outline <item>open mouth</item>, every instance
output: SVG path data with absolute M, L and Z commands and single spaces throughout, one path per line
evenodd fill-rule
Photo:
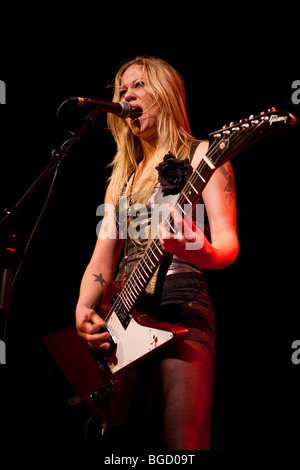
M 143 110 L 141 108 L 137 107 L 133 107 L 132 110 L 131 115 L 130 117 L 132 121 L 133 121 L 141 116 L 142 116 L 143 112 Z

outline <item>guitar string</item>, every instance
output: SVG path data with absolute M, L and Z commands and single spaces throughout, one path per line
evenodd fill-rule
M 145 256 L 144 256 L 132 272 L 127 282 L 107 316 L 106 319 L 109 318 L 114 311 L 125 305 L 127 312 L 125 315 L 125 321 L 127 316 L 128 316 L 139 296 L 148 283 L 150 278 L 157 266 L 155 265 L 154 269 L 149 266 L 146 261 Z M 189 200 L 185 193 L 189 185 L 194 190 L 194 186 L 199 179 L 202 171 L 208 165 L 202 160 L 196 169 L 193 173 L 180 194 L 185 199 Z M 261 120 L 258 124 L 254 124 L 252 128 L 246 128 L 242 129 L 238 132 L 233 132 L 225 139 L 226 141 L 235 140 L 235 144 L 238 144 L 240 140 L 243 140 L 245 131 L 247 131 L 247 137 L 257 131 L 258 127 L 265 121 Z M 151 260 L 151 255 L 147 252 L 151 251 L 155 258 L 158 256 L 157 261 L 159 262 L 163 252 L 160 243 L 157 245 L 158 240 L 154 239 L 145 251 L 145 255 Z M 207 157 L 210 158 L 214 157 L 217 152 L 221 150 L 221 154 L 226 154 L 228 150 L 228 147 L 222 152 L 220 145 L 223 139 L 219 141 L 214 141 L 208 149 Z M 141 269 L 144 271 L 149 278 L 145 281 L 142 275 L 145 284 L 140 283 Z M 114 323 L 118 323 L 117 318 L 115 318 L 115 322 L 109 325 L 113 329 L 114 327 Z M 138 285 L 137 280 L 139 284 L 137 291 L 133 288 L 133 285 Z M 173 228 L 167 218 L 167 222 L 170 228 Z M 132 299 L 127 291 L 129 291 L 134 299 L 132 304 Z M 179 203 L 177 200 L 177 204 L 181 208 Z M 122 314 L 122 318 L 124 321 L 124 315 Z M 134 290 L 135 295 L 131 294 Z M 149 274 L 146 270 L 146 267 L 149 271 Z M 116 311 L 116 317 L 118 316 Z M 197 174 L 199 171 L 200 175 Z
M 201 175 L 201 171 L 205 165 L 204 166 L 203 164 L 201 169 L 199 164 L 196 170 L 188 181 L 186 186 L 183 189 L 181 194 L 183 194 L 184 198 L 188 200 L 185 189 L 187 189 L 188 185 L 193 186 L 199 178 L 198 174 L 197 176 L 197 170 Z M 207 156 L 210 157 L 214 156 L 215 152 L 220 150 L 219 143 L 220 142 L 216 141 L 210 146 Z M 233 138 L 238 139 L 239 135 L 243 134 L 243 132 L 238 132 L 240 133 L 234 133 L 230 134 L 227 138 L 227 140 L 229 140 Z M 145 273 L 146 272 L 143 266 L 144 261 L 145 265 L 149 270 L 151 272 L 146 261 L 142 259 L 140 264 Z M 146 255 L 148 255 L 148 251 L 152 251 L 152 246 L 151 243 L 146 253 Z M 251 129 L 255 130 L 258 127 L 256 126 Z M 136 272 L 133 272 L 133 277 L 135 277 Z M 151 261 L 151 256 L 148 256 L 150 259 Z M 140 271 L 138 268 L 136 271 Z M 241 135 L 241 139 L 243 136 Z M 129 283 L 128 286 L 130 287 Z M 178 201 L 177 204 L 179 204 Z M 138 265 L 137 268 L 139 267 Z
M 122 320 L 126 320 L 135 302 L 138 298 L 143 289 L 146 285 L 148 281 L 144 280 L 145 284 L 141 283 L 142 289 L 141 291 L 140 285 L 136 296 L 136 292 L 133 286 L 137 281 L 140 282 L 141 268 L 143 269 L 147 276 L 149 276 L 142 264 L 148 268 L 151 276 L 152 270 L 148 265 L 146 261 L 145 262 L 142 257 L 142 262 L 138 264 L 137 268 L 132 273 L 126 285 L 119 295 L 117 301 L 113 306 L 111 310 L 113 312 L 115 311 L 116 315 L 115 320 L 111 322 L 109 326 L 112 337 L 115 333 L 115 327 L 119 324 L 118 319 L 122 325 Z M 201 176 L 200 164 L 197 168 L 196 174 L 190 181 L 193 185 L 199 177 L 197 173 L 198 171 Z M 209 152 L 207 156 L 211 157 L 213 155 L 213 151 L 214 147 L 219 147 L 216 142 L 216 145 L 212 145 Z M 122 309 L 126 306 L 127 313 L 125 313 L 125 319 L 123 311 L 120 320 L 120 306 Z M 128 291 L 130 292 L 134 300 L 132 305 L 129 303 L 129 297 L 132 303 L 132 298 L 129 296 Z M 232 134 L 226 138 L 229 140 L 231 136 L 236 138 L 238 134 Z M 182 193 L 185 200 L 186 195 L 183 189 Z M 134 290 L 136 297 L 132 294 L 133 289 Z M 201 169 L 205 167 L 204 163 Z M 156 241 L 154 241 L 157 249 Z M 156 253 L 154 252 L 154 246 L 152 252 Z M 150 251 L 151 247 L 152 243 L 150 245 Z M 149 257 L 150 261 L 151 259 L 150 255 Z M 127 304 L 127 303 L 129 304 L 129 309 Z M 178 201 L 177 203 L 180 207 Z M 172 228 L 170 224 L 170 228 Z
M 133 284 L 136 283 L 136 280 L 139 280 L 138 274 L 140 271 L 140 265 L 148 277 L 149 275 L 143 266 L 143 262 L 149 271 L 151 275 L 152 271 L 152 269 L 148 266 L 147 262 L 142 259 L 142 263 L 139 263 L 136 270 L 135 269 L 131 278 L 131 275 L 129 280 L 130 280 L 125 287 L 131 288 L 132 289 L 133 288 Z M 265 120 L 261 119 L 259 123 L 255 122 L 251 124 L 254 124 L 252 128 L 245 128 L 241 130 L 243 131 L 247 130 L 247 136 L 249 141 L 249 135 L 251 138 L 251 134 L 256 134 L 258 130 L 259 131 L 261 126 L 266 122 Z M 242 140 L 244 140 L 244 133 L 246 132 L 242 132 L 238 131 L 240 132 L 232 132 L 226 139 L 227 141 L 234 140 L 236 145 Z M 199 177 L 200 177 L 202 180 L 201 175 L 200 165 L 197 168 L 197 170 L 188 181 L 186 185 L 187 186 L 191 186 L 196 194 L 197 192 L 193 186 Z M 215 151 L 223 150 L 221 149 L 220 148 L 220 143 L 222 140 L 221 138 L 221 141 L 213 142 L 210 147 L 208 152 L 207 157 L 211 158 L 214 154 L 214 147 L 216 147 Z M 157 245 L 158 241 L 154 240 L 152 244 L 150 244 L 149 248 L 147 251 L 147 255 L 151 261 L 151 256 L 148 252 L 149 250 L 153 255 L 153 252 L 156 258 L 155 254 L 154 247 L 150 248 L 154 244 L 159 251 L 157 254 L 159 258 L 162 253 L 160 245 L 160 249 Z M 123 291 L 121 292 L 117 302 L 114 305 L 111 310 L 113 312 L 118 303 L 119 305 L 124 306 L 124 299 L 122 299 L 122 295 L 128 298 L 128 292 L 126 295 L 126 290 L 124 287 L 124 293 Z M 140 284 L 142 285 L 142 291 L 139 286 L 136 298 L 133 295 L 134 301 L 132 305 L 131 306 L 128 300 L 129 306 L 129 310 L 127 306 L 127 313 L 125 313 L 125 318 L 130 312 L 135 302 L 138 298 L 145 286 L 146 285 Z M 235 154 L 231 151 L 235 149 L 230 148 L 229 150 L 227 146 L 222 153 L 223 155 L 223 160 L 225 155 L 229 153 L 230 154 Z M 185 199 L 189 200 L 186 195 L 184 189 L 186 188 L 184 188 L 180 195 L 181 196 Z M 238 146 L 240 149 L 240 151 L 244 149 L 240 147 L 242 146 Z M 206 167 L 203 165 L 201 169 Z M 200 175 L 196 175 L 199 171 Z M 169 222 L 170 229 L 172 227 Z M 177 200 L 177 204 L 179 204 L 178 202 Z
M 146 261 L 146 257 L 148 257 L 151 263 L 151 256 L 149 253 L 149 251 L 153 253 L 157 260 L 159 262 L 163 254 L 163 251 L 159 242 L 158 246 L 158 239 L 154 239 L 150 244 L 145 252 L 145 254 L 141 260 L 138 264 L 134 269 L 128 279 L 126 284 L 113 305 L 106 318 L 110 317 L 114 310 L 119 310 L 124 304 L 128 311 L 127 314 L 129 314 L 135 302 L 138 298 L 142 291 L 149 281 L 150 277 L 153 273 L 157 267 L 155 263 L 153 264 L 154 269 L 150 267 Z M 145 272 L 148 278 L 145 282 L 145 285 L 140 282 L 140 277 L 141 269 Z M 196 169 L 201 174 L 202 169 L 207 165 L 203 160 Z M 128 291 L 130 292 L 134 299 L 133 304 L 130 304 Z M 137 295 L 135 290 L 132 285 L 137 285 L 137 281 L 139 284 Z M 197 178 L 192 178 L 194 185 L 199 177 L 197 174 Z M 210 148 L 210 153 L 214 146 L 215 142 L 214 141 Z M 170 228 L 174 231 L 170 222 L 167 220 Z M 110 327 L 114 328 L 114 322 L 111 322 Z M 134 289 L 135 295 L 132 294 L 132 290 Z M 128 310 L 127 302 L 130 305 Z M 118 322 L 116 317 L 115 322 Z M 130 298 L 130 299 L 132 303 L 132 299 Z
M 151 256 L 147 255 L 149 250 L 155 253 L 154 244 L 157 250 L 158 248 L 155 241 L 153 241 L 148 248 L 140 262 L 132 272 L 126 284 L 117 299 L 111 310 L 114 311 L 119 310 L 123 305 L 128 310 L 127 314 L 129 314 L 135 302 L 146 285 L 153 270 L 148 264 L 145 257 L 148 256 L 151 262 Z M 201 170 L 206 167 L 203 162 L 201 166 L 200 164 L 189 180 L 193 187 L 199 178 L 202 173 Z M 209 157 L 213 156 L 215 146 L 217 151 L 221 149 L 217 142 L 213 142 L 215 144 L 211 146 L 207 155 Z M 186 195 L 185 187 L 182 192 L 184 199 L 188 199 Z M 146 274 L 146 282 L 141 272 L 142 269 Z M 140 276 L 144 280 L 145 286 L 140 280 Z M 133 286 L 134 285 L 138 286 L 137 292 Z M 113 330 L 114 325 L 112 322 L 110 326 Z M 180 208 L 181 206 L 177 200 L 177 204 Z M 132 304 L 129 302 L 132 301 L 132 296 L 134 300 Z M 234 134 L 232 134 L 226 138 L 228 139 Z M 170 222 L 168 221 L 169 226 L 172 229 Z M 124 320 L 122 313 L 121 317 Z M 114 321 L 117 322 L 117 317 Z M 149 270 L 149 273 L 145 270 Z M 128 295 L 130 291 L 131 295 Z M 199 171 L 200 175 L 197 174 Z
M 152 275 L 156 268 L 152 269 L 148 265 L 144 256 L 132 272 L 123 289 L 120 293 L 115 303 L 114 303 L 105 320 L 110 317 L 113 312 L 121 308 L 129 302 L 129 307 L 127 315 L 130 313 L 135 302 L 149 281 L 151 275 Z M 145 253 L 151 260 L 151 257 L 147 251 L 152 251 L 157 254 L 159 261 L 163 253 L 160 243 L 156 238 L 150 244 Z M 194 186 L 199 179 L 203 179 L 197 174 L 197 172 L 201 174 L 207 165 L 207 163 L 202 160 L 196 169 L 197 171 L 191 175 L 190 181 Z M 133 285 L 137 285 L 137 282 L 139 282 L 138 292 L 136 296 L 132 305 L 130 305 L 128 298 L 129 294 L 127 293 L 133 290 Z M 215 151 L 219 150 L 218 142 L 214 141 L 211 145 L 206 156 L 209 158 L 214 155 Z M 139 275 L 142 268 L 147 273 L 148 279 L 144 285 L 140 281 Z M 115 321 L 111 322 L 110 326 L 112 330 L 118 321 L 115 317 Z M 168 217 L 167 222 L 170 228 L 174 231 L 170 222 L 168 219 L 172 217 Z M 149 273 L 145 270 L 145 266 L 149 271 Z M 118 317 L 117 311 L 116 316 Z M 230 135 L 227 139 L 231 137 Z M 199 193 L 195 195 L 198 196 Z

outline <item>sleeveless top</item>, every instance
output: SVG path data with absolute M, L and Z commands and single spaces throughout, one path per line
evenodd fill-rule
M 206 344 L 213 352 L 215 348 L 215 337 L 214 312 L 208 292 L 205 277 L 203 271 L 177 257 L 167 253 L 158 269 L 150 280 L 146 288 L 146 292 L 151 295 L 147 296 L 147 300 L 143 305 L 143 310 L 158 320 L 183 326 L 189 330 L 188 338 Z M 128 276 L 144 254 L 148 244 L 151 240 L 151 210 L 154 204 L 158 188 L 155 188 L 146 210 L 136 205 L 128 205 L 128 199 L 125 194 L 130 175 L 122 190 L 115 208 L 115 218 L 120 238 L 125 238 L 124 255 L 119 265 L 119 269 L 115 281 L 122 281 Z M 199 218 L 205 222 L 200 228 L 208 238 L 210 238 L 208 222 L 202 197 L 198 202 L 205 213 Z M 190 157 L 191 162 L 198 145 L 202 141 L 194 141 L 191 146 Z M 194 210 L 192 217 L 194 223 L 198 226 L 197 214 Z
M 140 211 L 140 205 L 128 205 L 128 197 L 125 196 L 127 185 L 132 175 L 132 173 L 124 185 L 115 209 L 116 222 L 120 237 L 125 239 L 124 255 L 122 260 L 119 265 L 119 269 L 115 281 L 123 281 L 127 277 L 143 255 L 148 244 L 151 239 L 150 235 L 151 221 L 151 210 L 155 202 L 157 188 L 155 188 L 149 203 L 144 210 Z M 171 277 L 175 276 L 180 279 L 188 274 L 189 278 L 197 278 L 197 287 L 195 290 L 199 298 L 199 282 L 201 285 L 201 289 L 205 303 L 210 303 L 203 272 L 198 268 L 182 260 L 176 256 L 172 256 L 167 254 L 161 266 L 148 284 L 146 291 L 151 294 L 155 293 L 159 300 L 161 306 L 176 302 L 177 303 L 184 303 L 188 300 L 191 300 L 191 289 L 194 287 L 183 285 L 179 282 L 178 289 L 169 289 L 169 285 L 172 281 Z M 194 222 L 205 234 L 209 239 L 209 230 L 207 218 L 202 198 L 198 202 L 198 206 L 204 213 L 199 215 L 199 210 L 192 213 L 192 218 Z M 196 141 L 192 143 L 189 157 L 191 162 L 197 147 L 201 141 Z M 204 220 L 204 226 L 199 227 L 199 222 Z M 158 276 L 160 286 L 156 286 L 157 282 L 156 276 Z

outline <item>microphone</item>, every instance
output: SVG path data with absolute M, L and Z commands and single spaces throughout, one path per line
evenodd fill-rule
M 103 101 L 96 99 L 85 98 L 79 97 L 74 97 L 69 100 L 76 101 L 76 105 L 84 106 L 88 106 L 97 110 L 105 111 L 109 113 L 115 114 L 121 118 L 126 118 L 130 117 L 133 120 L 141 116 L 143 112 L 141 108 L 132 107 L 127 101 L 122 101 L 117 103 L 115 102 L 109 102 Z

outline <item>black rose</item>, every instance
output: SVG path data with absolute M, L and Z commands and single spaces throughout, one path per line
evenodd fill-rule
M 190 164 L 189 159 L 181 160 L 177 158 L 170 152 L 164 156 L 163 162 L 160 163 L 156 168 L 158 171 L 158 180 L 161 185 L 163 194 L 165 196 L 178 194 L 183 188 L 188 179 L 192 173 L 192 168 Z

